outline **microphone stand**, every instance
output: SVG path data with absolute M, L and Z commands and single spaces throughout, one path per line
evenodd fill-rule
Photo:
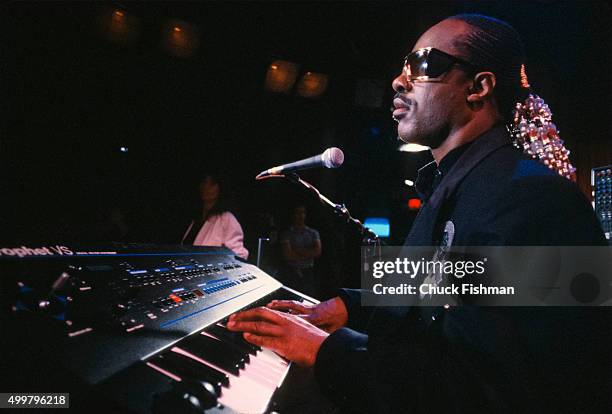
M 292 172 L 285 175 L 279 174 L 270 175 L 263 178 L 270 178 L 275 177 L 282 178 L 286 178 L 291 182 L 295 184 L 300 185 L 315 194 L 321 203 L 329 207 L 339 216 L 343 218 L 345 222 L 354 226 L 362 237 L 362 245 L 372 247 L 379 247 L 380 249 L 381 244 L 380 240 L 376 234 L 366 227 L 357 219 L 351 216 L 350 213 L 344 204 L 339 204 L 335 203 L 325 196 L 315 187 L 311 184 L 300 178 L 298 174 L 294 172 Z

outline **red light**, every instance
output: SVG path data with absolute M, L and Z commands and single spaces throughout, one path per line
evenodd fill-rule
M 169 297 L 171 299 L 176 303 L 178 303 L 182 301 L 183 300 L 179 297 L 173 294 L 170 294 Z
M 421 200 L 417 198 L 412 198 L 408 200 L 408 208 L 411 210 L 418 210 L 421 206 Z

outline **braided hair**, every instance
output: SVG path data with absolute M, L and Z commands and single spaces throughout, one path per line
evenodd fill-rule
M 575 169 L 569 161 L 569 153 L 560 138 L 555 124 L 551 122 L 552 113 L 544 100 L 532 92 L 527 77 L 525 66 L 526 56 L 524 47 L 519 34 L 512 26 L 505 22 L 491 17 L 477 14 L 458 14 L 448 19 L 462 21 L 473 28 L 455 40 L 455 46 L 464 56 L 471 63 L 477 68 L 493 72 L 496 77 L 494 95 L 499 113 L 506 123 L 515 146 L 531 157 L 538 160 L 564 177 L 575 181 Z
M 529 85 L 521 81 L 521 73 L 524 73 L 525 53 L 524 47 L 518 32 L 506 22 L 487 16 L 475 14 L 458 14 L 448 19 L 463 21 L 473 28 L 464 35 L 459 37 L 455 41 L 455 45 L 468 61 L 478 68 L 493 72 L 496 77 L 495 96 L 500 115 L 507 121 L 511 120 L 513 110 L 516 102 L 524 99 Z

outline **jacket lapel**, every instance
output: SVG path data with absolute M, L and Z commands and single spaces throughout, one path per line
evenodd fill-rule
M 474 142 L 461 156 L 442 180 L 434 192 L 424 205 L 414 221 L 412 228 L 405 241 L 404 246 L 430 246 L 434 243 L 439 213 L 445 202 L 449 199 L 466 176 L 481 162 L 489 155 L 498 149 L 511 144 L 506 128 L 502 124 L 490 130 L 479 137 Z M 429 164 L 422 168 L 430 168 Z

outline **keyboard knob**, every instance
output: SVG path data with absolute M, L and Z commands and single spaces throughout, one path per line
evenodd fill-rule
M 189 395 L 189 396 L 196 397 L 199 402 L 199 405 L 204 409 L 208 409 L 217 405 L 217 395 L 214 388 L 210 383 L 203 381 L 187 380 L 183 380 L 175 386 L 179 391 Z
M 183 380 L 183 381 L 175 383 L 172 390 L 161 394 L 157 394 L 154 398 L 152 410 L 153 414 L 158 414 L 174 412 L 186 413 L 187 414 L 196 413 L 200 414 L 209 409 L 217 405 L 217 399 L 215 391 L 212 385 L 206 382 Z

